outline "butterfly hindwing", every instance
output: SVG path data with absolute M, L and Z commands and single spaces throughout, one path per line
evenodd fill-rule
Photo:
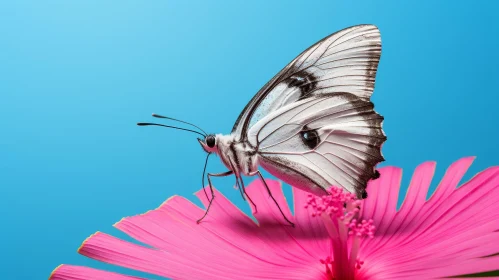
M 361 197 L 368 180 L 374 177 L 374 166 L 384 160 L 379 149 L 386 138 L 381 127 L 383 118 L 373 110 L 373 104 L 349 93 L 338 93 L 330 96 L 313 96 L 283 107 L 264 118 L 251 128 L 248 134 L 248 142 L 257 147 L 259 157 L 259 161 L 262 167 L 289 184 L 317 194 L 324 194 L 324 190 L 332 185 L 339 186 Z

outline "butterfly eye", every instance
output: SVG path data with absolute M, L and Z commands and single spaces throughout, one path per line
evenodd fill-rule
M 215 137 L 212 135 L 208 135 L 206 138 L 206 144 L 209 146 L 207 147 L 213 148 L 215 145 Z
M 318 135 L 317 131 L 313 130 L 309 130 L 301 132 L 302 139 L 305 145 L 306 145 L 310 148 L 313 149 L 319 145 L 320 141 L 319 135 Z

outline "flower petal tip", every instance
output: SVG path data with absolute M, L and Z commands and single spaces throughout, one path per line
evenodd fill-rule
M 96 232 L 85 239 L 77 250 L 78 253 L 81 254 L 81 251 L 89 241 L 90 239 L 94 238 L 94 237 L 99 235 L 102 234 L 100 231 L 98 231 Z
M 383 167 L 377 168 L 377 169 L 380 173 L 381 177 L 383 174 L 384 173 L 388 173 L 396 171 L 398 171 L 402 172 L 402 168 L 394 166 L 385 166 Z
M 168 203 L 175 198 L 179 196 L 178 195 L 175 195 L 171 196 L 165 200 L 162 204 L 158 206 L 155 210 L 161 209 L 162 208 Z M 148 212 L 144 213 L 145 214 Z
M 435 168 L 436 170 L 437 162 L 435 161 L 426 161 L 420 164 L 415 168 L 414 173 L 420 172 L 424 170 L 429 170 L 433 172 L 434 172 Z
M 64 264 L 60 264 L 62 265 L 57 266 L 51 273 L 48 279 L 49 280 L 55 279 L 53 278 L 55 277 L 58 270 L 64 266 Z
M 68 265 L 64 264 L 59 266 L 54 270 L 50 276 L 49 280 L 146 280 L 143 278 L 141 278 L 110 272 L 105 271 L 83 266 Z
M 147 216 L 148 214 L 157 210 L 159 210 L 165 206 L 172 200 L 178 197 L 178 195 L 173 195 L 165 200 L 165 201 L 156 208 L 151 210 L 149 210 L 141 214 L 136 215 L 138 216 Z M 127 216 L 122 218 L 117 222 L 113 224 L 113 228 L 114 227 L 119 229 L 120 224 L 121 224 L 126 220 L 135 216 Z
M 194 192 L 193 194 L 194 196 L 198 196 L 201 191 L 203 191 L 204 188 L 207 188 L 205 187 L 199 190 Z
M 473 163 L 476 158 L 476 156 L 466 156 L 468 157 L 463 157 L 453 162 L 449 167 L 451 167 L 457 165 L 463 165 L 469 167 Z
M 113 224 L 113 227 L 117 228 L 118 230 L 120 225 L 126 218 L 127 220 L 127 217 L 124 217 L 122 218 L 117 222 Z

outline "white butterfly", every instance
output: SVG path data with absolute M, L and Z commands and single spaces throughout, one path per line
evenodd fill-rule
M 373 110 L 374 106 L 370 99 L 374 89 L 375 78 L 381 53 L 381 42 L 379 30 L 374 25 L 359 25 L 344 29 L 323 39 L 302 53 L 277 74 L 254 96 L 241 113 L 229 135 L 201 133 L 191 130 L 204 136 L 199 142 L 208 155 L 213 153 L 218 155 L 229 171 L 217 174 L 208 174 L 208 180 L 212 194 L 205 214 L 198 222 L 206 216 L 214 198 L 211 177 L 219 177 L 234 174 L 241 193 L 246 193 L 241 176 L 259 176 L 272 196 L 258 168 L 260 166 L 272 174 L 290 185 L 317 195 L 327 194 L 326 189 L 332 185 L 341 187 L 361 198 L 367 198 L 366 185 L 369 180 L 380 176 L 374 167 L 384 160 L 380 149 L 386 138 L 382 128 L 383 117 Z M 156 125 L 149 123 L 142 123 L 139 125 Z M 284 218 L 291 224 L 283 213 Z M 171 118 L 153 115 L 157 117 Z

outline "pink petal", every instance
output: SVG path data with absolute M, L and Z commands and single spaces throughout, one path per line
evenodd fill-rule
M 436 269 L 432 271 L 434 275 L 455 275 L 476 274 L 474 273 L 493 271 L 494 269 L 489 268 L 495 268 L 497 269 L 499 261 L 499 256 L 494 257 L 483 258 L 477 259 L 471 259 L 460 263 L 456 263 L 452 265 Z M 487 277 L 486 280 L 493 279 L 499 279 L 499 277 Z
M 289 229 L 289 224 L 285 221 L 276 204 L 271 198 L 263 183 L 259 179 L 255 179 L 246 189 L 248 194 L 255 203 L 258 211 L 254 214 L 261 226 L 268 224 L 274 226 L 279 225 L 284 225 Z M 281 184 L 279 181 L 265 179 L 266 182 L 274 198 L 276 199 L 277 203 L 288 219 L 293 220 L 293 218 L 289 209 L 285 196 L 283 194 Z
M 277 259 L 286 258 L 290 258 L 294 264 L 296 258 L 300 259 L 306 251 L 300 248 L 299 243 L 290 241 L 291 233 L 294 229 L 286 223 L 275 204 L 269 196 L 263 184 L 260 180 L 256 180 L 246 187 L 248 194 L 257 206 L 258 211 L 255 215 L 259 223 L 257 226 L 252 220 L 250 229 L 245 225 L 241 226 L 234 217 L 234 213 L 242 213 L 240 209 L 236 208 L 230 201 L 217 192 L 209 215 L 213 214 L 212 219 L 216 219 L 216 231 L 220 231 L 219 225 L 225 224 L 230 233 L 220 233 L 225 238 L 233 239 L 233 244 L 237 244 L 238 247 L 244 247 L 246 252 L 251 252 L 251 256 L 258 256 L 258 259 L 273 262 Z M 279 182 L 271 180 L 265 180 L 282 209 L 291 220 L 293 218 L 290 213 Z M 203 192 L 198 192 L 196 196 L 207 206 L 206 198 Z M 286 243 L 286 248 L 282 248 L 282 243 Z M 244 242 L 241 241 L 241 236 L 244 236 Z
M 403 206 L 393 219 L 386 231 L 381 234 L 377 232 L 374 239 L 363 241 L 361 258 L 366 261 L 361 274 L 365 277 L 374 276 L 386 279 L 413 279 L 446 277 L 462 274 L 474 273 L 499 269 L 499 264 L 496 257 L 482 258 L 499 252 L 499 226 L 496 222 L 499 218 L 499 168 L 490 168 L 478 175 L 458 189 L 454 189 L 469 166 L 473 158 L 466 158 L 457 162 L 450 167 L 435 193 L 429 201 L 424 200 L 435 166 L 430 163 L 422 164 L 416 171 Z
M 321 220 L 310 216 L 309 211 L 305 209 L 308 193 L 293 188 L 296 217 L 292 217 L 278 181 L 267 180 L 273 195 L 286 216 L 296 224 L 295 228 L 290 227 L 284 219 L 262 183 L 257 179 L 247 187 L 247 192 L 258 206 L 257 224 L 215 189 L 215 199 L 208 215 L 201 224 L 195 223 L 205 212 L 186 199 L 175 195 L 158 208 L 141 215 L 126 218 L 116 224 L 117 228 L 153 248 L 136 245 L 99 232 L 87 239 L 79 250 L 82 254 L 101 261 L 166 277 L 180 279 L 325 279 L 325 267 L 318 261 L 331 255 L 331 242 Z M 491 168 L 481 173 L 460 188 L 455 188 L 471 163 L 472 158 L 464 158 L 453 164 L 448 170 L 441 183 L 429 201 L 424 201 L 433 176 L 435 164 L 430 162 L 421 165 L 415 170 L 405 201 L 398 213 L 396 207 L 402 170 L 392 167 L 380 168 L 381 178 L 370 183 L 368 187 L 369 198 L 363 202 L 361 215 L 366 218 L 373 218 L 378 228 L 374 239 L 363 240 L 358 257 L 365 262 L 358 274 L 358 278 L 395 279 L 419 279 L 438 278 L 499 269 L 499 256 L 483 257 L 499 253 L 499 224 L 499 168 Z M 54 272 L 50 279 L 139 279 L 80 267 L 63 266 Z M 196 194 L 206 207 L 208 202 L 202 190 Z
M 80 266 L 65 265 L 61 265 L 54 270 L 48 280 L 144 280 L 144 278 L 140 278 L 128 276 L 111 272 L 103 271 L 91 268 Z
M 390 225 L 390 227 L 382 228 L 384 230 L 377 234 L 383 234 L 384 238 L 379 238 L 371 241 L 369 244 L 370 249 L 378 248 L 384 245 L 392 240 L 389 237 L 391 232 L 406 232 L 408 231 L 407 227 L 412 226 L 414 217 L 416 217 L 425 201 L 425 198 L 433 176 L 436 164 L 433 162 L 426 162 L 417 167 L 411 180 L 406 197 L 400 209 L 395 216 L 389 217 L 390 216 L 384 217 Z M 400 185 L 400 177 L 397 177 L 396 185 Z M 379 219 L 374 218 L 375 224 Z M 394 182 L 393 181 L 391 185 L 386 185 L 392 187 Z M 386 223 L 378 222 L 383 225 Z M 399 187 L 395 187 L 395 189 L 399 189 Z
M 441 182 L 436 190 L 429 200 L 429 205 L 437 204 L 443 200 L 454 191 L 458 184 L 469 168 L 473 161 L 474 161 L 475 157 L 467 157 L 459 160 L 452 164 L 448 169 Z
M 230 261 L 230 269 L 244 269 L 249 264 L 262 261 L 261 248 L 269 247 L 259 238 L 257 225 L 246 216 L 221 194 L 215 190 L 216 198 L 209 213 L 211 219 L 206 222 L 195 223 L 204 212 L 188 201 L 181 197 L 175 197 L 169 200 L 158 209 L 150 211 L 143 215 L 126 218 L 115 225 L 117 227 L 136 239 L 142 242 L 177 255 L 177 258 L 195 266 L 199 264 L 204 267 L 204 260 L 211 259 L 224 260 L 228 256 L 234 255 Z M 223 269 L 227 264 L 223 262 L 218 262 L 212 264 L 207 270 L 215 270 Z M 239 219 L 233 216 L 244 215 L 249 223 L 242 222 L 242 224 L 238 224 Z M 247 240 L 241 240 L 241 234 L 245 234 Z M 267 258 L 275 251 L 268 251 Z M 224 216 L 225 212 L 230 217 Z M 204 198 L 204 193 L 200 196 Z
M 166 277 L 172 276 L 171 272 L 167 269 L 170 261 L 167 254 L 161 251 L 150 249 L 124 241 L 103 233 L 97 232 L 86 240 L 79 249 L 79 253 L 85 256 L 104 262 L 154 274 Z
M 435 170 L 436 166 L 436 162 L 427 162 L 418 166 L 415 171 L 410 184 L 404 201 L 397 215 L 404 216 L 405 219 L 410 220 L 415 216 L 417 216 L 419 211 L 426 200 L 426 196 L 432 180 Z
M 424 213 L 422 213 L 420 220 L 425 220 L 427 216 L 431 215 L 440 205 L 446 201 L 451 194 L 456 188 L 459 183 L 473 161 L 475 157 L 468 157 L 459 160 L 454 163 L 449 167 L 442 180 L 435 191 L 426 204 Z
M 265 240 L 269 240 L 268 244 L 272 250 L 283 253 L 278 256 L 292 261 L 307 262 L 311 259 L 318 263 L 327 256 L 330 249 L 330 242 L 327 237 L 327 233 L 321 221 L 313 221 L 309 212 L 307 217 L 300 216 L 301 220 L 297 220 L 291 214 L 285 197 L 282 191 L 281 183 L 278 181 L 266 179 L 267 184 L 278 204 L 288 219 L 295 223 L 295 228 L 291 227 L 285 220 L 280 213 L 276 204 L 269 195 L 264 185 L 257 179 L 251 183 L 247 190 L 248 195 L 251 197 L 257 206 L 258 212 L 254 214 L 258 221 L 260 226 L 259 232 Z M 308 195 L 302 191 L 295 188 L 292 192 L 298 192 L 299 197 L 303 198 Z M 308 227 L 313 223 L 320 223 L 322 224 L 313 228 Z M 313 239 L 310 230 L 318 230 L 313 236 L 319 239 Z
M 297 268 L 304 263 L 309 263 L 311 258 L 316 264 L 320 264 L 319 260 L 326 256 L 317 257 L 317 252 L 307 246 L 308 238 L 300 236 L 299 232 L 303 226 L 297 223 L 292 216 L 282 190 L 281 183 L 278 181 L 266 179 L 266 182 L 271 192 L 284 214 L 292 221 L 296 224 L 295 228 L 291 227 L 282 216 L 276 204 L 269 195 L 263 183 L 258 179 L 256 179 L 246 187 L 246 191 L 257 207 L 257 211 L 254 215 L 258 221 L 259 226 L 254 231 L 253 235 L 258 237 L 259 241 L 252 240 L 247 244 L 251 247 L 256 250 L 256 255 L 270 262 L 286 266 Z M 251 232 L 245 231 L 237 235 L 237 240 L 242 235 L 251 240 Z M 197 195 L 207 206 L 206 198 L 203 192 L 198 192 Z M 227 212 L 227 205 L 224 204 L 221 208 Z M 233 219 L 229 227 L 234 228 Z M 312 266 L 306 269 L 309 270 L 314 268 Z M 252 207 L 251 203 L 248 204 Z
M 234 275 L 238 275 L 238 279 L 260 279 L 268 276 L 274 279 L 316 279 L 325 272 L 317 257 L 311 257 L 298 238 L 294 239 L 291 226 L 274 223 L 264 223 L 259 226 L 246 216 L 220 193 L 215 190 L 215 199 L 206 221 L 197 225 L 196 221 L 204 212 L 186 199 L 177 196 L 170 199 L 157 209 L 138 216 L 128 217 L 117 223 L 115 226 L 140 241 L 156 248 L 151 249 L 129 243 L 101 233 L 91 236 L 82 246 L 80 253 L 98 260 L 154 274 L 177 279 L 234 279 Z M 264 187 L 260 182 L 248 185 L 247 191 L 263 212 L 277 210 L 276 205 L 269 205 L 268 198 L 262 195 L 260 187 Z M 282 203 L 282 193 L 278 182 L 268 181 L 275 197 Z M 204 193 L 198 192 L 198 197 L 206 199 Z
M 296 229 L 295 236 L 300 239 L 300 242 L 304 243 L 310 253 L 317 258 L 324 258 L 331 255 L 331 241 L 323 222 L 319 217 L 312 217 L 310 212 L 305 207 L 307 204 L 309 193 L 293 187 L 293 195 Z
M 370 182 L 367 188 L 369 196 L 363 202 L 360 215 L 368 219 L 370 218 L 374 220 L 377 228 L 376 232 L 381 236 L 386 230 L 396 213 L 396 209 L 402 174 L 402 170 L 400 168 L 392 167 L 379 168 L 380 178 Z

